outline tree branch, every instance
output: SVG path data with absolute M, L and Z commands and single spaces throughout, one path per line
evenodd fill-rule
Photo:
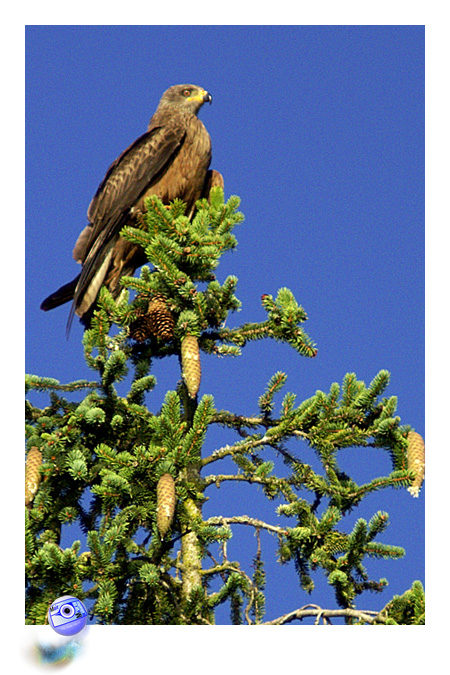
M 379 623 L 385 623 L 385 618 L 380 615 L 379 611 L 367 610 L 342 609 L 330 610 L 321 608 L 317 605 L 309 604 L 298 609 L 281 616 L 274 620 L 261 623 L 260 625 L 281 625 L 289 623 L 296 620 L 302 621 L 305 617 L 316 617 L 315 625 L 318 625 L 321 618 L 325 620 L 334 617 L 348 617 L 355 618 L 366 623 L 372 624 Z
M 252 580 L 247 574 L 247 573 L 238 566 L 236 566 L 232 563 L 225 561 L 223 564 L 218 564 L 213 568 L 211 568 L 202 572 L 203 575 L 210 575 L 221 574 L 225 571 L 229 571 L 240 574 L 247 582 L 249 591 L 244 594 L 249 598 L 247 604 L 244 610 L 244 614 L 247 621 L 248 625 L 253 625 L 253 622 L 250 617 L 250 612 L 253 605 L 257 590 Z M 219 593 L 215 593 L 210 596 L 210 599 L 214 601 L 214 598 L 219 596 Z
M 217 411 L 214 416 L 212 422 L 229 426 L 234 428 L 237 426 L 243 426 L 252 427 L 263 426 L 267 428 L 278 425 L 280 420 L 272 420 L 266 417 L 260 416 L 252 416 L 236 415 L 227 411 Z
M 201 465 L 205 466 L 226 456 L 236 453 L 240 453 L 247 452 L 253 448 L 266 445 L 271 447 L 283 453 L 275 443 L 281 439 L 289 436 L 300 437 L 308 441 L 308 434 L 299 430 L 294 429 L 287 431 L 281 431 L 277 434 L 272 428 L 272 433 L 267 433 L 261 438 L 255 438 L 252 436 L 247 436 L 245 442 L 241 442 L 231 445 L 226 445 L 216 450 L 209 456 L 202 459 Z
M 236 474 L 226 475 L 221 474 L 217 475 L 209 475 L 204 478 L 205 484 L 205 488 L 215 483 L 217 487 L 220 487 L 220 483 L 223 481 L 241 481 L 252 483 L 257 483 L 262 484 L 265 482 L 262 478 L 252 475 Z
M 205 466 L 226 456 L 236 453 L 240 453 L 247 452 L 253 448 L 260 446 L 268 445 L 273 443 L 275 437 L 266 435 L 261 438 L 254 439 L 252 436 L 244 442 L 237 443 L 233 445 L 227 445 L 214 451 L 210 456 L 203 459 L 201 465 Z
M 268 524 L 260 520 L 252 518 L 246 515 L 241 516 L 227 517 L 219 516 L 211 517 L 204 523 L 211 525 L 227 525 L 231 523 L 247 525 L 257 528 L 261 528 L 279 535 L 286 535 L 286 529 L 281 527 Z

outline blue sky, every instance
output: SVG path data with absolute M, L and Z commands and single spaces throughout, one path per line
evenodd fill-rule
M 280 287 L 289 286 L 310 317 L 304 328 L 319 347 L 316 359 L 303 359 L 287 346 L 267 341 L 250 344 L 238 360 L 204 358 L 201 393 L 213 393 L 217 407 L 245 414 L 257 412 L 257 401 L 271 375 L 279 369 L 288 374 L 287 388 L 301 401 L 353 371 L 368 384 L 382 367 L 392 372 L 388 394 L 399 396 L 398 415 L 425 437 L 424 373 L 424 28 L 417 26 L 35 26 L 27 29 L 26 93 L 26 372 L 68 381 L 91 376 L 83 358 L 81 346 L 82 327 L 74 321 L 69 341 L 64 335 L 69 306 L 44 314 L 38 307 L 43 298 L 79 271 L 70 254 L 77 236 L 85 224 L 88 205 L 110 162 L 145 129 L 162 93 L 169 85 L 186 82 L 199 84 L 212 93 L 213 103 L 199 113 L 212 138 L 213 166 L 224 175 L 226 196 L 239 194 L 245 222 L 237 228 L 238 249 L 223 258 L 217 274 L 221 281 L 230 273 L 239 276 L 237 294 L 244 305 L 241 312 L 230 317 L 229 325 L 266 318 L 259 299 L 263 293 L 275 294 Z M 386 576 L 391 584 L 383 595 L 365 595 L 357 601 L 360 608 L 380 608 L 395 593 L 403 593 L 415 579 L 424 580 L 424 488 L 416 501 L 404 490 L 375 494 L 347 518 L 349 530 L 359 516 L 369 519 L 379 508 L 388 512 L 392 523 L 379 540 L 405 547 L 406 558 L 392 563 L 377 561 L 367 564 L 375 579 Z M 309 598 L 299 588 L 293 568 L 272 564 L 269 570 L 275 579 L 268 588 L 267 620 L 310 602 L 332 607 L 334 598 L 318 573 L 315 577 L 318 591 Z M 224 484 L 217 494 L 210 492 L 204 515 L 258 515 L 270 522 L 280 521 L 255 490 L 234 490 Z M 341 465 L 358 480 L 366 480 L 390 471 L 386 457 L 365 450 L 346 452 Z M 166 391 L 175 387 L 180 374 L 175 358 L 155 365 L 158 386 L 146 403 L 157 411 Z M 239 533 L 243 543 L 236 542 L 235 558 L 254 555 L 253 533 Z M 310 462 L 311 451 L 299 444 L 289 447 Z M 272 560 L 275 543 L 267 536 L 262 543 Z M 213 436 L 208 452 L 231 438 Z M 46 397 L 34 396 L 36 404 L 45 404 Z

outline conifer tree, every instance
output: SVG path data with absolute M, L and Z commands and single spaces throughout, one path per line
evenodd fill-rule
M 214 274 L 222 255 L 237 246 L 233 230 L 243 220 L 237 196 L 224 201 L 223 191 L 216 187 L 208 200 L 201 200 L 192 221 L 184 215 L 184 204 L 176 200 L 167 208 L 155 197 L 150 198 L 140 228 L 124 227 L 121 236 L 143 247 L 149 262 L 136 277 L 123 277 L 123 292 L 116 303 L 107 289 L 102 287 L 90 328 L 83 335 L 85 362 L 95 374 L 93 379 L 61 384 L 52 378 L 30 375 L 26 379 L 27 390 L 49 392 L 49 404 L 41 410 L 26 400 L 27 461 L 26 466 L 26 623 L 45 624 L 48 607 L 60 595 L 75 595 L 89 606 L 93 622 L 104 624 L 214 624 L 216 608 L 227 602 L 233 624 L 284 624 L 313 615 L 317 624 L 343 616 L 346 623 L 424 623 L 424 600 L 421 582 L 373 612 L 359 607 L 358 599 L 366 591 L 382 592 L 388 582 L 369 578 L 364 562 L 369 558 L 397 559 L 405 554 L 402 548 L 379 540 L 388 525 L 388 513 L 377 511 L 369 521 L 355 517 L 351 530 L 341 522 L 370 493 L 388 488 L 412 489 L 416 496 L 423 478 L 423 448 L 418 435 L 396 415 L 396 396 L 383 397 L 390 375 L 382 369 L 367 386 L 351 372 L 327 391 L 318 391 L 299 404 L 289 391 L 278 401 L 287 379 L 283 372 L 275 372 L 257 401 L 258 415 L 216 409 L 212 391 L 201 394 L 202 354 L 237 357 L 249 341 L 269 338 L 289 344 L 301 357 L 314 358 L 318 350 L 303 328 L 307 315 L 288 288 L 281 288 L 276 296 L 262 295 L 267 319 L 226 328 L 227 317 L 241 307 L 235 292 L 238 278 L 229 275 L 221 285 Z M 289 607 L 281 617 L 265 617 L 265 563 L 259 534 L 263 530 L 273 533 L 278 543 L 278 563 L 295 565 L 301 588 L 309 594 L 314 590 L 314 573 L 321 571 L 335 591 L 336 608 Z M 269 501 L 280 500 L 273 522 L 263 521 L 256 513 L 231 517 L 218 515 L 204 519 L 205 489 L 230 481 L 257 484 Z M 368 446 L 391 457 L 392 472 L 360 485 L 342 470 L 338 462 L 344 448 Z M 148 393 L 157 386 L 151 364 L 175 354 L 180 360 L 180 381 L 166 394 L 161 410 L 152 410 Z M 252 571 L 227 556 L 227 543 L 242 523 L 254 529 L 257 536 Z M 237 432 L 235 442 L 212 450 L 204 443 L 209 428 L 217 425 Z M 301 450 L 286 449 L 290 439 L 301 439 L 315 450 L 320 471 L 304 461 Z M 61 548 L 61 528 L 77 521 L 86 539 Z M 132 375 L 127 395 L 118 395 L 118 383 Z M 235 473 L 223 474 L 223 460 L 233 461 Z M 68 401 L 67 392 L 79 392 L 85 397 L 76 402 Z M 278 462 L 284 465 L 283 476 L 278 475 Z M 210 554 L 215 544 L 220 554 Z

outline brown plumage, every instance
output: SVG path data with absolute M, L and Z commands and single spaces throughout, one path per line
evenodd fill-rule
M 109 168 L 88 209 L 88 224 L 80 234 L 73 252 L 74 259 L 82 265 L 81 273 L 44 300 L 41 306 L 44 312 L 74 299 L 69 319 L 69 327 L 74 313 L 78 315 L 84 324 L 88 325 L 100 287 L 104 283 L 116 298 L 122 289 L 119 280 L 124 275 L 130 275 L 147 260 L 141 248 L 121 238 L 119 234 L 124 225 L 139 226 L 139 213 L 145 210 L 144 198 L 155 194 L 166 204 L 177 198 L 187 203 L 186 215 L 192 218 L 196 200 L 209 196 L 210 187 L 223 184 L 222 175 L 209 169 L 211 158 L 211 141 L 208 133 L 197 115 L 203 103 L 212 101 L 211 95 L 199 86 L 185 84 L 170 87 L 163 95 L 146 132 L 125 150 Z

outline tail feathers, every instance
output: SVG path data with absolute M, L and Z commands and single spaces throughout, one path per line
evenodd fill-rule
M 56 291 L 50 295 L 41 303 L 40 308 L 45 311 L 53 309 L 72 300 L 73 299 L 75 290 L 79 280 L 80 274 L 76 278 L 61 287 Z

